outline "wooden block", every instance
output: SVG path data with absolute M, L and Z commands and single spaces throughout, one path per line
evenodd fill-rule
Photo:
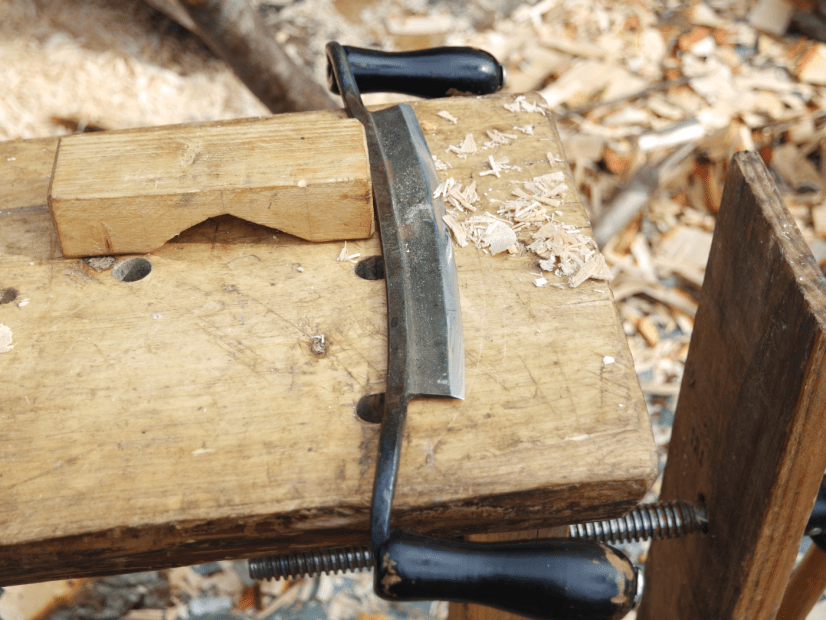
M 0 153 L 0 187 L 2 187 L 2 200 L 0 204 L 0 214 L 6 211 L 25 209 L 29 211 L 44 210 L 47 204 L 48 189 L 58 143 L 58 139 L 47 138 L 31 140 L 21 140 L 3 143 L 2 155 Z
M 758 153 L 737 153 L 730 164 L 686 364 L 660 497 L 705 502 L 709 517 L 709 534 L 653 543 L 646 565 L 646 590 L 638 616 L 639 620 L 704 618 L 765 620 L 775 617 L 826 466 L 826 281 L 780 198 Z
M 357 120 L 291 114 L 227 124 L 168 127 L 69 136 L 60 140 L 48 202 L 59 234 L 63 255 L 72 257 L 150 252 L 189 227 L 215 216 L 229 214 L 312 241 L 323 241 L 368 238 L 373 232 L 373 205 L 366 143 L 362 126 Z
M 384 283 L 357 278 L 353 262 L 337 262 L 343 243 L 309 243 L 224 215 L 193 227 L 144 258 L 153 267 L 146 277 L 127 283 L 62 256 L 49 212 L 21 208 L 0 214 L 0 287 L 14 287 L 26 305 L 0 304 L 0 322 L 12 330 L 15 348 L 0 354 L 0 498 L 0 582 L 5 585 L 72 576 L 99 575 L 265 554 L 293 546 L 356 542 L 366 539 L 378 429 L 355 418 L 355 405 L 363 395 L 383 391 L 386 381 L 386 297 Z M 394 525 L 446 535 L 529 529 L 619 516 L 639 501 L 656 477 L 657 461 L 648 415 L 610 289 L 604 282 L 586 281 L 577 289 L 533 286 L 536 258 L 486 254 L 472 246 L 456 249 L 466 355 L 466 400 L 418 399 L 411 403 L 394 510 Z M 563 172 L 567 188 L 556 219 L 590 232 L 567 165 L 547 157 L 563 153 L 553 121 L 538 112 L 510 112 L 513 95 L 414 102 L 432 153 L 454 166 L 438 175 L 466 184 L 475 178 L 482 206 L 494 211 L 519 182 L 554 171 Z M 473 132 L 480 143 L 487 129 L 507 131 L 533 123 L 534 135 L 460 158 L 444 150 Z M 348 253 L 381 254 L 376 236 L 347 244 Z M 483 176 L 492 153 L 521 168 Z M 436 115 L 443 109 L 459 118 L 455 126 Z M 340 111 L 311 113 L 312 118 L 340 118 Z M 36 181 L 47 177 L 47 171 L 30 171 Z

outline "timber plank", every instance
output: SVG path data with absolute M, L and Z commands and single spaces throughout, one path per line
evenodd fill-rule
M 18 302 L 0 305 L 0 322 L 12 329 L 15 347 L 0 357 L 5 387 L 0 394 L 0 501 L 0 584 L 116 573 L 264 554 L 290 546 L 361 541 L 366 538 L 378 429 L 355 418 L 354 408 L 361 395 L 382 391 L 387 367 L 384 282 L 358 279 L 352 262 L 336 262 L 343 243 L 308 243 L 266 227 L 222 215 L 195 226 L 147 256 L 153 271 L 130 284 L 61 255 L 49 214 L 22 210 L 0 216 L 0 285 L 17 288 Z M 590 280 L 575 290 L 533 286 L 535 257 L 488 255 L 471 246 L 456 249 L 466 353 L 466 400 L 418 399 L 410 405 L 394 512 L 394 525 L 449 535 L 537 528 L 618 516 L 637 503 L 655 478 L 656 458 L 648 415 L 609 287 Z M 454 166 L 439 174 L 467 184 L 475 177 L 483 201 L 508 198 L 515 182 L 559 169 L 569 182 L 559 219 L 591 232 L 565 162 L 550 163 L 547 153 L 563 156 L 554 123 L 540 114 L 505 110 L 513 95 L 417 102 L 413 105 L 433 153 Z M 494 151 L 523 170 L 483 176 L 490 150 L 461 159 L 443 151 L 472 131 L 480 138 L 491 127 L 503 130 L 533 122 L 536 131 Z M 380 254 L 376 235 L 347 245 L 349 253 Z M 444 108 L 460 119 L 454 126 L 436 116 Z M 339 118 L 341 111 L 311 114 Z
M 663 618 L 767 619 L 776 615 L 826 464 L 826 282 L 757 153 L 741 153 L 734 156 L 727 177 L 678 404 L 661 495 L 662 499 L 704 500 L 709 514 L 709 535 L 653 543 L 646 567 L 647 588 L 638 617 L 648 620 Z

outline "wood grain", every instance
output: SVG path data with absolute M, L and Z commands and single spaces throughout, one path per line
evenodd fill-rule
M 43 138 L 45 139 L 22 140 L 2 143 L 2 157 L 0 157 L 0 184 L 2 199 L 0 203 L 0 214 L 13 210 L 19 213 L 21 209 L 31 212 L 37 211 L 44 212 L 47 206 L 48 190 L 58 142 L 56 138 Z
M 661 494 L 661 498 L 705 502 L 709 516 L 709 534 L 653 543 L 646 567 L 647 588 L 638 617 L 647 620 L 666 618 L 767 619 L 776 614 L 826 466 L 826 283 L 757 153 L 735 154 L 729 169 L 681 389 Z
M 48 202 L 60 237 L 63 254 L 71 257 L 151 252 L 184 230 L 211 217 L 229 214 L 315 242 L 367 238 L 373 233 L 373 209 L 368 157 L 363 128 L 357 120 L 290 114 L 238 123 L 158 128 L 68 136 L 60 140 Z
M 0 355 L 0 463 L 0 584 L 123 572 L 266 554 L 290 546 L 361 541 L 366 537 L 378 429 L 355 418 L 354 408 L 361 395 L 383 391 L 386 365 L 385 284 L 358 278 L 351 262 L 336 262 L 343 243 L 310 243 L 225 215 L 195 226 L 148 256 L 153 268 L 147 277 L 128 284 L 61 255 L 49 214 L 19 210 L 0 216 L 0 286 L 18 290 L 17 302 L 0 305 L 0 322 L 12 329 L 15 348 Z M 652 483 L 658 468 L 648 416 L 609 287 L 591 280 L 575 290 L 533 286 L 535 260 L 527 256 L 490 256 L 470 246 L 456 250 L 466 350 L 466 400 L 418 399 L 411 404 L 394 511 L 395 526 L 448 535 L 529 529 L 618 516 L 636 504 Z M 439 174 L 468 184 L 475 177 L 484 203 L 509 196 L 514 182 L 562 169 L 569 184 L 559 220 L 590 230 L 566 163 L 550 165 L 546 153 L 563 153 L 554 124 L 542 114 L 506 111 L 513 95 L 418 102 L 413 104 L 432 152 L 454 166 Z M 472 131 L 480 144 L 484 129 L 506 130 L 532 123 L 536 132 L 494 152 L 523 170 L 480 177 L 491 151 L 482 151 L 463 160 L 443 151 Z M 365 257 L 381 253 L 377 236 L 348 244 L 348 251 Z M 460 119 L 454 126 L 436 116 L 444 108 Z M 317 112 L 316 117 L 336 118 L 342 112 Z M 324 333 L 324 351 L 313 346 Z M 603 365 L 606 354 L 617 362 Z
M 792 574 L 783 597 L 782 603 L 777 613 L 776 620 L 805 620 L 826 589 L 826 551 L 816 544 L 812 544 Z

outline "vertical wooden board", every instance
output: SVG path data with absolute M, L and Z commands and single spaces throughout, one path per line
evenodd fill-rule
M 705 502 L 709 515 L 709 535 L 653 543 L 646 569 L 647 588 L 639 614 L 641 620 L 714 618 L 759 620 L 772 617 L 777 611 L 826 463 L 826 282 L 781 200 L 759 156 L 754 153 L 736 154 L 730 165 L 682 385 L 662 490 L 662 498 Z

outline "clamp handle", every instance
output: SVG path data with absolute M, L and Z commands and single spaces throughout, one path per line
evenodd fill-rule
M 642 576 L 623 553 L 613 548 L 593 541 L 569 539 L 498 543 L 474 543 L 442 540 L 410 532 L 395 530 L 378 550 L 374 586 L 379 596 L 392 600 L 445 600 L 478 603 L 520 615 L 547 620 L 610 620 L 622 618 L 635 606 L 642 588 Z
M 451 89 L 464 93 L 479 95 L 495 93 L 503 87 L 505 82 L 505 69 L 491 54 L 479 49 L 468 47 L 443 47 L 405 52 L 387 52 L 342 45 L 360 93 L 381 92 L 394 92 L 426 98 L 446 97 Z M 330 66 L 328 64 L 328 86 L 332 93 L 339 94 L 339 89 Z

